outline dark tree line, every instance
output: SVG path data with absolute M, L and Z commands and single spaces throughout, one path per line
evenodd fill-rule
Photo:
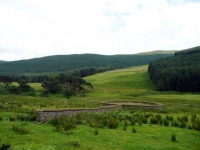
M 83 79 L 79 77 L 69 76 L 65 74 L 60 74 L 57 76 L 53 77 L 48 77 L 42 82 L 42 86 L 44 89 L 45 90 L 43 94 L 46 96 L 49 96 L 49 94 L 54 94 L 63 93 L 66 98 L 70 98 L 72 95 L 76 95 L 79 96 L 87 89 L 93 89 L 93 88 L 92 84 L 87 82 Z
M 173 57 L 164 58 L 156 60 L 150 62 L 148 69 L 149 74 L 150 72 L 150 77 L 153 81 L 159 91 L 170 91 L 191 92 L 200 92 L 200 46 L 176 52 Z
M 83 79 L 79 77 L 75 76 L 73 76 L 62 73 L 62 74 L 57 75 L 53 76 L 46 76 L 41 84 L 44 90 L 42 92 L 42 96 L 48 96 L 51 94 L 57 94 L 62 93 L 66 98 L 70 98 L 73 95 L 77 95 L 78 97 L 83 93 L 84 93 L 86 89 L 93 89 L 93 87 L 91 83 L 87 82 Z M 36 93 L 34 89 L 29 85 L 28 84 L 26 80 L 21 79 L 16 83 L 18 83 L 18 87 L 17 85 L 12 85 L 12 81 L 10 77 L 8 76 L 0 76 L 0 94 L 23 94 L 32 96 L 36 96 Z
M 76 76 L 81 78 L 84 77 L 92 75 L 99 73 L 105 72 L 110 70 L 114 70 L 115 68 L 112 66 L 109 66 L 105 67 L 87 67 L 74 70 L 66 72 L 67 75 L 70 76 Z M 8 76 L 11 78 L 12 82 L 18 82 L 20 80 L 24 80 L 29 83 L 43 82 L 48 76 L 49 75 L 11 75 L 13 76 Z

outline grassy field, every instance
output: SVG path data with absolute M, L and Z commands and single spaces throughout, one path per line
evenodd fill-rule
M 79 149 L 88 150 L 109 150 L 114 149 L 118 150 L 145 149 L 165 150 L 167 149 L 182 150 L 186 149 L 191 150 L 191 149 L 198 150 L 200 147 L 200 131 L 192 130 L 172 126 L 171 121 L 169 126 L 155 124 L 151 124 L 149 119 L 147 124 L 140 125 L 137 123 L 133 126 L 128 120 L 128 125 L 125 132 L 124 129 L 124 120 L 120 121 L 117 129 L 109 129 L 108 127 L 98 128 L 98 135 L 95 135 L 94 131 L 96 128 L 88 126 L 90 124 L 81 125 L 77 125 L 72 134 L 63 133 L 55 131 L 55 127 L 51 124 L 39 124 L 34 121 L 20 121 L 17 116 L 20 114 L 34 114 L 37 109 L 48 108 L 94 107 L 98 106 L 99 102 L 112 100 L 150 101 L 160 103 L 164 105 L 164 110 L 144 110 L 140 109 L 134 110 L 125 110 L 112 113 L 130 114 L 135 113 L 151 113 L 154 115 L 159 114 L 164 118 L 168 115 L 173 116 L 174 120 L 186 115 L 188 116 L 187 126 L 192 125 L 191 119 L 194 114 L 198 120 L 200 117 L 200 93 L 159 92 L 155 91 L 155 88 L 151 81 L 147 72 L 147 66 L 139 66 L 119 70 L 115 70 L 86 77 L 85 80 L 92 83 L 94 89 L 89 91 L 79 98 L 75 96 L 68 100 L 60 95 L 52 95 L 48 98 L 42 97 L 37 97 L 9 95 L 0 95 L 0 119 L 3 118 L 0 122 L 0 146 L 4 143 L 8 143 L 11 145 L 11 149 L 16 150 L 28 149 L 45 150 Z M 28 130 L 29 134 L 16 133 L 13 129 L 14 124 L 16 126 L 21 126 Z M 39 83 L 29 84 L 39 92 L 42 89 Z M 173 133 L 176 135 L 177 141 L 172 143 L 171 136 Z M 135 133 L 131 132 L 133 127 L 138 131 Z M 15 121 L 10 121 L 11 116 L 15 117 Z

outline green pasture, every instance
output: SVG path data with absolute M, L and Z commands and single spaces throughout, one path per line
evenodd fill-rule
M 34 149 L 39 150 L 59 150 L 72 149 L 95 150 L 129 150 L 133 149 L 140 150 L 148 149 L 157 150 L 198 150 L 200 147 L 200 132 L 195 130 L 183 129 L 178 127 L 174 127 L 170 124 L 167 128 L 163 125 L 142 124 L 141 126 L 137 124 L 133 127 L 138 131 L 136 133 L 132 133 L 132 125 L 129 124 L 126 131 L 123 130 L 124 123 L 120 121 L 118 129 L 98 128 L 99 135 L 95 135 L 94 132 L 95 128 L 89 127 L 89 125 L 77 125 L 76 129 L 73 129 L 73 134 L 69 135 L 64 133 L 56 132 L 52 124 L 39 124 L 33 121 L 21 121 L 17 119 L 14 121 L 10 121 L 8 117 L 13 116 L 17 117 L 18 114 L 27 114 L 36 113 L 36 109 L 75 108 L 85 108 L 98 107 L 100 101 L 116 101 L 121 100 L 126 101 L 149 101 L 163 104 L 163 110 L 148 110 L 136 109 L 130 111 L 141 113 L 160 113 L 162 116 L 171 115 L 175 118 L 186 115 L 190 118 L 188 124 L 192 124 L 191 120 L 191 116 L 195 114 L 200 119 L 200 93 L 159 92 L 157 92 L 147 72 L 147 65 L 143 66 L 131 67 L 130 68 L 114 70 L 83 78 L 88 82 L 92 82 L 94 89 L 86 91 L 81 97 L 74 96 L 69 99 L 64 98 L 62 94 L 50 95 L 50 97 L 39 97 L 41 89 L 42 91 L 41 83 L 33 83 L 29 84 L 38 92 L 37 97 L 18 95 L 0 95 L 0 117 L 2 117 L 2 121 L 0 121 L 0 147 L 2 143 L 7 143 L 11 144 L 11 149 L 16 150 L 30 150 Z M 20 134 L 13 131 L 13 125 L 21 125 L 29 130 L 29 134 Z M 171 134 L 176 133 L 177 142 L 171 142 Z M 80 147 L 75 147 L 69 144 L 71 140 L 79 143 Z M 129 109 L 126 113 L 130 113 Z
M 94 131 L 95 129 L 86 125 L 77 125 L 76 129 L 73 130 L 73 134 L 67 134 L 56 132 L 54 127 L 50 124 L 38 124 L 34 122 L 22 122 L 18 120 L 14 121 L 9 121 L 9 116 L 11 115 L 16 116 L 17 114 L 13 113 L 5 112 L 0 114 L 5 117 L 0 122 L 1 127 L 0 130 L 0 138 L 2 142 L 12 143 L 12 149 L 39 149 L 57 149 L 61 150 L 70 149 L 77 149 L 69 145 L 69 141 L 76 141 L 81 145 L 78 149 L 89 150 L 87 149 L 103 150 L 107 150 L 116 149 L 120 150 L 139 149 L 151 149 L 158 150 L 173 149 L 188 150 L 195 149 L 197 150 L 200 146 L 199 139 L 200 141 L 200 132 L 194 131 L 195 130 L 182 129 L 174 127 L 167 127 L 163 125 L 142 124 L 141 126 L 137 124 L 133 127 L 138 131 L 135 133 L 132 132 L 132 126 L 128 121 L 128 126 L 125 132 L 123 129 L 123 123 L 122 121 L 117 129 L 99 128 L 98 129 L 99 134 L 95 136 Z M 12 129 L 13 125 L 22 125 L 29 130 L 29 134 L 21 134 L 15 133 Z M 177 142 L 171 142 L 171 134 L 176 134 Z

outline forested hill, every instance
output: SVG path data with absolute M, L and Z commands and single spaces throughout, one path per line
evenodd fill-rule
M 131 66 L 142 65 L 147 64 L 151 61 L 156 59 L 171 56 L 174 54 L 163 54 L 141 55 L 109 55 L 85 54 L 75 54 L 73 55 L 63 55 L 49 56 L 40 58 L 36 58 L 27 60 L 14 61 L 10 62 L 0 63 L 0 74 L 7 75 L 12 75 L 33 74 L 38 74 L 44 73 L 42 74 L 51 73 L 58 73 L 65 72 L 79 68 L 90 67 L 100 67 L 112 66 L 116 68 L 123 68 Z
M 0 64 L 3 63 L 7 62 L 5 61 L 0 60 Z
M 200 46 L 192 48 L 176 52 L 173 57 L 164 58 L 156 60 L 150 62 L 148 70 L 150 74 L 151 78 L 156 85 L 158 90 L 163 91 L 168 91 L 173 90 L 171 91 L 192 92 L 200 92 Z

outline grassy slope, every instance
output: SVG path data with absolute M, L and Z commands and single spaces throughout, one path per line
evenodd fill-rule
M 111 71 L 96 75 L 87 77 L 85 78 L 87 81 L 92 83 L 95 89 L 87 94 L 87 98 L 100 100 L 108 100 L 110 99 L 115 100 L 119 100 L 123 99 L 128 100 L 134 100 L 138 101 L 142 100 L 149 101 L 157 101 L 163 103 L 180 103 L 184 104 L 193 103 L 199 105 L 200 100 L 199 97 L 199 93 L 194 94 L 190 93 L 167 92 L 159 92 L 155 91 L 155 87 L 149 77 L 149 75 L 147 72 L 147 65 L 143 66 L 141 66 Z
M 161 126 L 157 125 L 141 125 L 143 126 L 136 125 L 137 133 L 131 133 L 131 126 L 127 127 L 127 131 L 123 131 L 123 121 L 120 125 L 118 129 L 99 129 L 99 135 L 94 135 L 94 129 L 87 126 L 77 126 L 76 130 L 74 130 L 74 134 L 70 136 L 70 135 L 54 132 L 54 127 L 47 124 L 36 125 L 33 121 L 24 126 L 30 130 L 30 134 L 24 135 L 14 133 L 12 129 L 12 124 L 22 124 L 20 121 L 10 122 L 8 118 L 11 114 L 16 115 L 15 113 L 9 112 L 0 112 L 0 115 L 3 116 L 3 121 L 0 121 L 0 139 L 4 142 L 11 143 L 14 149 L 22 149 L 23 146 L 26 149 L 74 149 L 67 144 L 71 140 L 77 140 L 81 145 L 80 149 L 110 150 L 113 149 L 125 150 L 134 149 L 181 149 L 198 149 L 200 146 L 200 132 L 192 130 Z M 70 100 L 53 97 L 49 98 L 35 98 L 19 96 L 0 96 L 0 102 L 11 102 L 20 101 L 28 107 L 34 106 L 38 107 L 42 104 L 60 105 L 62 106 L 66 105 L 78 107 L 83 107 L 89 104 L 95 104 L 100 101 L 109 100 L 121 100 L 146 101 L 156 101 L 163 104 L 176 115 L 180 115 L 183 111 L 190 115 L 194 110 L 199 116 L 199 110 L 195 107 L 199 108 L 199 94 L 182 93 L 170 92 L 161 93 L 154 91 L 154 86 L 148 76 L 147 71 L 147 66 L 142 66 L 138 67 L 134 67 L 120 70 L 111 71 L 84 78 L 88 81 L 92 83 L 95 89 L 85 94 L 85 97 L 78 98 L 74 97 Z M 171 142 L 171 136 L 172 132 L 176 134 L 178 142 Z M 33 85 L 39 89 L 41 87 L 36 84 Z

